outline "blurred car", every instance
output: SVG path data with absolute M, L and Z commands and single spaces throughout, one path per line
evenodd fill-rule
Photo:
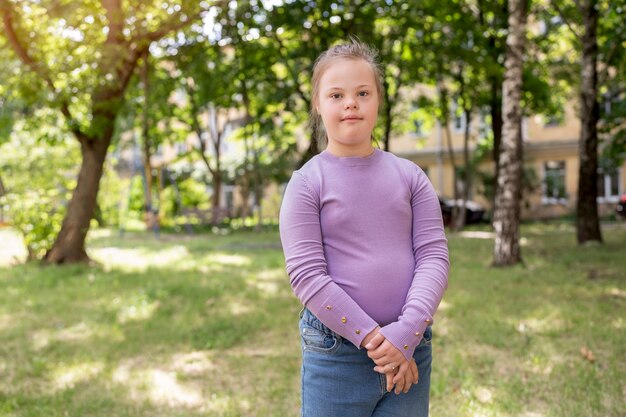
M 465 224 L 473 224 L 482 222 L 484 220 L 486 211 L 482 205 L 472 200 L 467 200 L 465 203 L 465 207 L 466 215 Z M 439 201 L 445 226 L 449 225 L 451 221 L 453 208 L 462 206 L 462 199 L 455 200 L 439 196 Z
M 620 217 L 624 219 L 626 219 L 626 193 L 622 194 L 618 202 L 615 211 L 616 209 L 616 214 Z

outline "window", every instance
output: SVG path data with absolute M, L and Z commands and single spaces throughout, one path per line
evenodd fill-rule
M 599 202 L 614 202 L 618 201 L 621 189 L 620 178 L 620 170 L 616 169 L 609 171 L 604 171 L 601 167 L 598 171 L 598 193 L 597 197 Z
M 416 136 L 421 137 L 425 136 L 425 134 L 423 126 L 423 121 L 422 121 L 418 119 L 413 119 L 413 125 L 414 129 L 413 132 Z
M 465 113 L 462 108 L 460 108 L 456 102 L 454 102 L 452 111 L 453 119 L 453 132 L 458 133 L 464 132 L 465 129 L 466 117 Z
M 556 115 L 549 115 L 551 116 L 547 116 L 544 123 L 544 127 L 546 128 L 553 127 L 557 127 L 561 125 L 562 123 L 562 117 L 560 117 Z
M 562 204 L 567 202 L 567 196 L 565 188 L 565 161 L 546 161 L 544 164 L 544 174 L 542 187 L 543 191 L 542 202 L 545 204 Z

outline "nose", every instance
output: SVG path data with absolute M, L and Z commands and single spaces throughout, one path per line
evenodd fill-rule
M 346 110 L 351 109 L 357 109 L 357 101 L 352 98 L 348 98 L 346 101 L 344 106 Z

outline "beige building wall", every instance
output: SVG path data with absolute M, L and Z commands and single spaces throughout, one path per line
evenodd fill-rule
M 533 169 L 536 179 L 536 188 L 532 193 L 525 195 L 522 204 L 522 218 L 547 218 L 575 213 L 577 196 L 579 163 L 578 148 L 580 126 L 574 103 L 565 109 L 564 116 L 560 122 L 549 121 L 541 116 L 531 116 L 523 119 L 523 136 L 525 167 Z M 390 145 L 391 151 L 414 162 L 426 171 L 434 187 L 441 196 L 453 197 L 453 169 L 450 161 L 446 131 L 437 125 L 429 131 L 420 134 L 410 133 L 393 138 Z M 626 162 L 616 174 L 607 179 L 602 175 L 603 186 L 610 195 L 598 199 L 600 215 L 613 214 L 618 196 L 626 191 Z M 458 129 L 451 124 L 450 129 L 454 158 L 457 166 L 463 166 L 463 125 Z M 471 154 L 475 150 L 477 141 L 481 140 L 480 132 L 485 122 L 478 114 L 472 121 L 469 147 Z M 557 177 L 562 181 L 564 194 L 556 197 L 548 195 L 550 190 L 554 191 L 555 187 L 550 188 L 547 184 L 551 175 Z M 490 209 L 491 202 L 480 193 L 475 180 L 471 198 Z M 478 167 L 478 171 L 493 172 L 494 166 L 493 161 L 485 161 Z

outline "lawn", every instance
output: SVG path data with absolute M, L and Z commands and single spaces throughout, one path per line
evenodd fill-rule
M 92 232 L 88 250 L 99 266 L 61 266 L 41 267 L 36 264 L 9 266 L 16 240 L 8 229 L 0 229 L 0 356 L 0 416 L 216 416 L 263 416 L 298 417 L 300 356 L 297 320 L 300 307 L 289 286 L 277 232 L 238 232 L 227 234 L 163 235 L 159 241 L 149 234 L 126 234 L 123 238 L 106 230 Z M 490 268 L 492 237 L 485 227 L 449 237 L 452 265 L 449 289 L 436 317 L 433 342 L 435 359 L 432 380 L 431 416 L 436 417 L 483 416 L 588 416 L 626 417 L 626 224 L 604 227 L 605 245 L 576 246 L 571 224 L 530 224 L 523 227 L 525 265 L 507 269 Z

